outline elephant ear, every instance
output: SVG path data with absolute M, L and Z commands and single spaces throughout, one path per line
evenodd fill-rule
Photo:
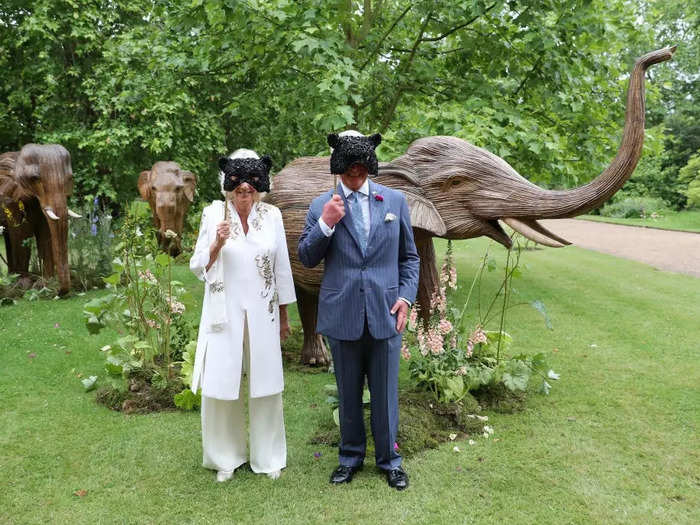
M 29 196 L 18 182 L 15 172 L 15 168 L 18 152 L 11 152 L 0 155 L 0 196 L 8 198 L 12 200 L 19 200 Z
M 181 171 L 182 176 L 184 185 L 184 193 L 187 199 L 192 202 L 194 198 L 194 194 L 197 181 L 197 177 L 192 172 L 188 171 Z
M 138 186 L 139 192 L 142 198 L 147 201 L 150 199 L 151 177 L 151 171 L 150 170 L 146 171 L 141 171 L 138 181 Z
M 445 224 L 438 211 L 435 207 L 428 199 L 405 190 L 403 193 L 406 198 L 410 210 L 411 222 L 412 227 L 422 229 L 431 233 L 435 236 L 441 237 L 446 233 L 447 229 Z

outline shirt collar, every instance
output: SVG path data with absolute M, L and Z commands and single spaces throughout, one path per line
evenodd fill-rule
M 365 196 L 369 196 L 369 178 L 367 178 L 361 187 L 357 191 Z M 353 190 L 349 189 L 341 180 L 340 183 L 345 196 L 347 199 L 353 192 Z

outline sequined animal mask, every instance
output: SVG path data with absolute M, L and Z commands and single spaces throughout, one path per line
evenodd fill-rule
M 219 158 L 219 167 L 224 174 L 224 180 L 223 187 L 224 191 L 228 192 L 232 191 L 245 181 L 259 192 L 270 192 L 270 184 L 269 173 L 272 163 L 271 159 L 268 155 L 264 155 L 261 159 L 249 158 L 239 158 L 233 159 L 226 157 Z
M 347 136 L 341 137 L 337 134 L 333 133 L 328 135 L 328 143 L 333 149 L 330 160 L 330 165 L 331 173 L 336 174 L 343 174 L 354 164 L 363 164 L 367 169 L 369 174 L 376 175 L 378 172 L 378 161 L 375 153 L 375 149 L 381 142 L 381 136 L 379 133 L 369 136 Z

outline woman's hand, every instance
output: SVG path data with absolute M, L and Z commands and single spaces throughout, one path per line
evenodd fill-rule
M 228 222 L 224 221 L 217 225 L 216 234 L 216 242 L 215 240 L 216 246 L 220 249 L 224 245 L 230 234 L 230 227 Z
M 289 324 L 286 305 L 279 305 L 280 321 L 280 340 L 281 342 L 285 341 L 287 337 L 291 334 L 291 328 Z
M 230 232 L 230 225 L 225 221 L 218 224 L 216 228 L 216 238 L 214 242 L 210 247 L 209 252 L 210 257 L 209 262 L 206 267 L 206 271 L 209 271 L 212 266 L 218 257 L 219 253 L 229 236 Z

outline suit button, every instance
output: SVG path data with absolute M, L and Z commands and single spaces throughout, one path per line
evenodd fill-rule
M 363 293 L 364 292 L 364 288 L 360 288 L 360 292 Z

